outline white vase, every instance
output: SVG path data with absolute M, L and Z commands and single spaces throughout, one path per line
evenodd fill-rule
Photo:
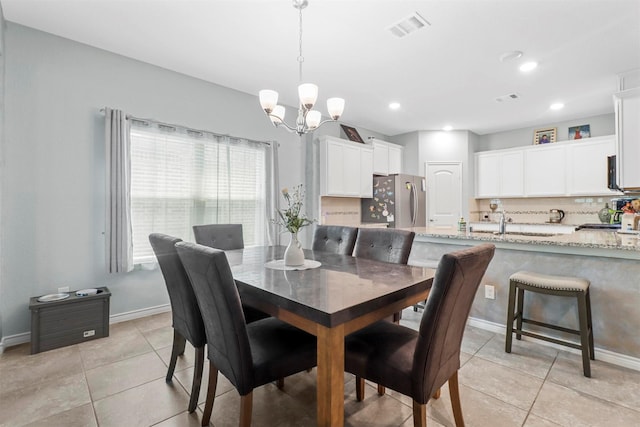
M 285 251 L 284 256 L 284 262 L 286 266 L 300 266 L 304 264 L 304 253 L 301 245 L 299 241 L 296 233 L 291 233 L 291 237 L 290 242 Z

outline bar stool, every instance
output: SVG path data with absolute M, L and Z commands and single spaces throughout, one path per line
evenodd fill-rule
M 518 340 L 524 335 L 581 350 L 582 354 L 584 376 L 590 377 L 590 359 L 595 361 L 589 289 L 590 283 L 587 279 L 574 277 L 545 275 L 526 271 L 519 271 L 510 276 L 510 283 L 505 351 L 510 354 L 512 345 L 512 334 L 515 333 Z M 525 289 L 527 291 L 560 296 L 577 298 L 578 308 L 579 331 L 525 318 L 523 310 Z M 568 333 L 579 335 L 581 344 L 574 343 L 545 336 L 531 332 L 522 330 L 522 323 L 527 323 Z M 517 298 L 517 311 L 513 312 L 516 305 Z M 516 320 L 516 327 L 512 326 Z

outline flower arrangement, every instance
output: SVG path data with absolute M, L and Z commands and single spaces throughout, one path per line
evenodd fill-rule
M 315 220 L 307 218 L 306 215 L 301 213 L 301 211 L 303 204 L 304 192 L 301 184 L 295 186 L 291 194 L 286 187 L 282 189 L 282 194 L 288 206 L 286 209 L 277 211 L 280 218 L 273 220 L 274 223 L 283 226 L 290 232 L 295 234 L 304 226 L 312 224 Z

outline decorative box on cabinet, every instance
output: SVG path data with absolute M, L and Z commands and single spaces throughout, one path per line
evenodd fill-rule
M 95 339 L 109 336 L 109 306 L 111 294 L 107 287 L 99 287 L 97 295 L 77 296 L 75 291 L 69 293 L 69 297 L 58 301 L 39 302 L 37 297 L 31 297 L 29 307 L 31 314 L 31 355 L 36 353 Z

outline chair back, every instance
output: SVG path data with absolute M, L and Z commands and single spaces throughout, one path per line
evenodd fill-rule
M 379 261 L 398 264 L 407 264 L 415 234 L 416 233 L 403 230 L 371 228 L 359 228 L 354 250 L 353 256 L 359 258 L 364 258 Z
M 483 244 L 477 246 L 443 255 L 438 265 L 421 321 L 414 357 L 412 371 L 412 385 L 413 399 L 424 404 L 460 367 L 460 348 L 467 319 L 478 287 L 494 254 L 495 248 L 494 244 Z
M 193 225 L 193 230 L 196 243 L 218 249 L 225 250 L 243 249 L 244 247 L 242 224 L 209 224 L 207 225 Z
M 176 246 L 178 253 L 192 284 L 204 322 L 207 340 L 208 357 L 216 367 L 236 388 L 242 397 L 253 389 L 254 382 L 253 359 L 239 294 L 229 265 L 225 253 L 220 250 L 193 243 L 179 242 Z
M 354 227 L 340 226 L 317 225 L 314 232 L 312 247 L 313 250 L 345 255 L 351 255 L 355 245 L 358 229 Z
M 149 235 L 149 240 L 157 259 L 164 278 L 170 301 L 172 312 L 173 327 L 196 348 L 204 345 L 206 339 L 204 325 L 194 292 L 186 272 L 175 248 L 175 244 L 182 241 L 181 239 L 160 233 L 153 233 Z

